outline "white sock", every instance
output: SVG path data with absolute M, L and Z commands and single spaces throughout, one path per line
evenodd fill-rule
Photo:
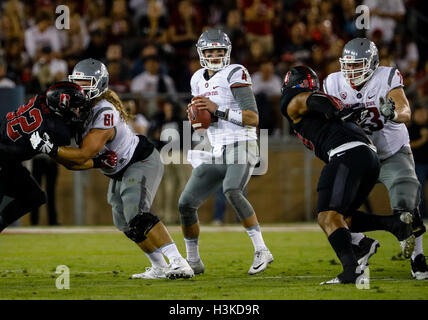
M 168 265 L 165 260 L 163 255 L 159 249 L 157 249 L 151 253 L 145 253 L 148 258 L 150 261 L 153 267 L 160 267 L 164 268 L 168 266 Z
M 255 251 L 266 250 L 267 250 L 267 248 L 264 242 L 260 228 L 259 224 L 255 226 L 248 228 L 246 228 L 246 230 L 249 236 L 252 241 Z
M 360 241 L 366 236 L 362 233 L 355 233 L 351 232 L 352 243 L 353 245 L 357 245 L 358 246 Z
M 420 254 L 424 254 L 423 247 L 423 235 L 420 235 L 420 236 L 416 238 L 416 243 L 415 248 L 412 254 L 411 259 L 414 260 L 416 256 Z
M 199 252 L 198 237 L 196 238 L 191 238 L 193 239 L 188 238 L 184 238 L 186 246 L 187 258 L 188 261 L 196 262 L 197 261 L 200 259 Z
M 177 257 L 181 257 L 181 255 L 178 250 L 174 242 L 164 245 L 157 250 L 159 250 L 167 257 L 170 262 L 171 262 L 172 259 Z

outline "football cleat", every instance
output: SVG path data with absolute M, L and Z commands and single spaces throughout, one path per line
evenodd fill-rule
M 166 271 L 165 273 L 167 278 L 170 279 L 187 278 L 191 278 L 194 276 L 194 272 L 187 261 L 187 260 L 180 256 L 181 257 L 176 257 L 172 259 L 169 267 Z
M 166 279 L 165 270 L 166 268 L 159 267 L 155 267 L 151 266 L 153 267 L 146 267 L 146 271 L 143 273 L 135 274 L 131 276 L 131 279 Z
M 205 271 L 204 265 L 201 259 L 200 259 L 196 261 L 195 262 L 187 260 L 188 263 L 194 272 L 195 275 L 204 273 L 204 269 Z
M 428 279 L 428 270 L 426 262 L 426 257 L 422 254 L 420 254 L 416 256 L 414 260 L 411 259 L 411 269 L 412 269 L 411 273 L 413 278 L 417 280 L 424 280 Z
M 251 276 L 252 275 L 262 272 L 266 269 L 268 264 L 272 263 L 274 259 L 272 255 L 268 249 L 264 249 L 266 250 L 260 250 L 255 252 L 253 263 L 248 272 Z
M 364 237 L 359 243 L 359 245 L 352 245 L 353 250 L 358 261 L 358 263 L 362 269 L 364 269 L 369 265 L 368 261 L 377 251 L 377 250 L 380 246 L 379 241 L 376 240 L 368 237 Z
M 415 246 L 415 237 L 413 234 L 412 225 L 413 217 L 410 212 L 402 212 L 399 217 L 400 220 L 399 225 L 400 226 L 398 230 L 393 233 L 398 238 L 402 252 L 403 256 L 407 259 L 411 257 L 413 251 Z
M 346 279 L 346 277 L 343 272 L 336 277 L 330 280 L 320 283 L 320 285 L 325 285 L 346 284 L 351 284 L 362 285 L 369 284 L 370 282 L 369 277 L 363 272 L 359 273 L 355 273 L 354 275 L 351 275 L 351 279 Z

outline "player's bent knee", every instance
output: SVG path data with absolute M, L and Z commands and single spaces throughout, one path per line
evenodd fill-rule
M 198 222 L 197 209 L 191 207 L 187 204 L 182 204 L 184 203 L 179 202 L 179 208 L 181 224 L 184 226 L 189 226 L 193 225 Z
M 126 236 L 132 240 L 137 243 L 144 241 L 147 237 L 148 232 L 160 221 L 158 217 L 149 212 L 144 212 L 141 214 L 137 214 L 129 223 L 129 230 L 124 232 Z
M 242 190 L 238 189 L 231 189 L 233 190 L 228 190 L 224 191 L 224 194 L 229 203 L 230 203 L 235 210 L 240 220 L 242 220 L 246 219 L 250 217 L 255 214 L 254 210 L 248 201 L 243 194 Z
M 416 208 L 419 202 L 420 197 L 419 194 L 420 186 L 419 182 L 416 178 L 408 177 L 402 177 L 404 178 L 397 179 L 391 187 L 389 191 L 390 195 L 392 209 L 397 211 L 402 210 L 410 212 Z
M 319 212 L 317 218 L 318 223 L 321 227 L 328 226 L 335 222 L 339 217 L 340 219 L 340 215 L 338 212 L 331 210 L 327 211 Z

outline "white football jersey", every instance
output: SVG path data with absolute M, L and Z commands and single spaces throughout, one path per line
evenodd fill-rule
M 227 109 L 235 109 L 240 110 L 240 107 L 234 97 L 231 90 L 232 85 L 238 86 L 242 85 L 246 86 L 252 84 L 250 76 L 246 68 L 238 64 L 232 64 L 215 73 L 208 81 L 204 76 L 205 68 L 202 68 L 195 72 L 191 79 L 191 89 L 193 97 L 201 95 L 208 98 L 213 102 L 217 104 L 220 111 L 224 111 Z M 257 140 L 256 128 L 252 126 L 245 126 L 243 127 L 219 118 L 218 122 L 212 123 L 207 130 L 207 135 L 212 147 L 232 144 L 238 141 Z
M 387 67 L 378 67 L 375 71 L 371 79 L 366 82 L 360 91 L 355 90 L 346 82 L 344 77 L 341 72 L 331 73 L 324 81 L 323 88 L 324 92 L 338 98 L 348 107 L 357 103 L 363 103 L 368 111 L 368 118 L 362 125 L 365 132 L 368 133 L 376 147 L 380 159 L 382 160 L 391 156 L 400 150 L 402 146 L 409 145 L 409 137 L 407 129 L 404 123 L 397 123 L 385 120 L 380 111 L 380 103 L 379 101 L 381 97 L 386 98 L 387 94 L 393 89 L 403 87 L 403 79 L 401 74 L 397 68 Z
M 91 129 L 106 129 L 115 128 L 115 134 L 112 140 L 106 143 L 98 154 L 99 155 L 109 150 L 112 150 L 116 152 L 118 157 L 118 165 L 113 169 L 107 169 L 99 168 L 104 174 L 111 175 L 119 172 L 122 168 L 128 164 L 132 157 L 139 141 L 138 137 L 133 132 L 124 119 L 121 118 L 120 113 L 111 103 L 106 100 L 100 100 L 92 109 L 92 114 L 85 124 L 85 130 L 83 136 L 84 138 Z

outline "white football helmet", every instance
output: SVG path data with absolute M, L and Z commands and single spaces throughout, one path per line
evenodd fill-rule
M 365 38 L 356 38 L 351 40 L 344 46 L 341 59 L 339 58 L 342 73 L 349 85 L 354 88 L 364 83 L 370 79 L 377 68 L 379 64 L 379 59 L 378 50 L 375 44 L 371 41 Z
M 92 84 L 85 86 L 81 85 L 81 87 L 85 92 L 89 100 L 98 97 L 108 89 L 109 78 L 109 74 L 105 65 L 100 61 L 91 58 L 79 61 L 73 69 L 72 75 L 68 75 L 69 81 L 74 82 L 81 80 L 90 80 Z
M 218 29 L 210 29 L 202 33 L 196 45 L 200 60 L 201 66 L 210 70 L 214 71 L 218 71 L 224 68 L 230 64 L 230 58 L 232 46 L 228 36 L 222 31 Z M 225 49 L 225 57 L 213 57 L 207 58 L 204 54 L 204 50 L 209 49 Z M 214 60 L 220 60 L 222 61 L 219 63 L 213 63 Z

